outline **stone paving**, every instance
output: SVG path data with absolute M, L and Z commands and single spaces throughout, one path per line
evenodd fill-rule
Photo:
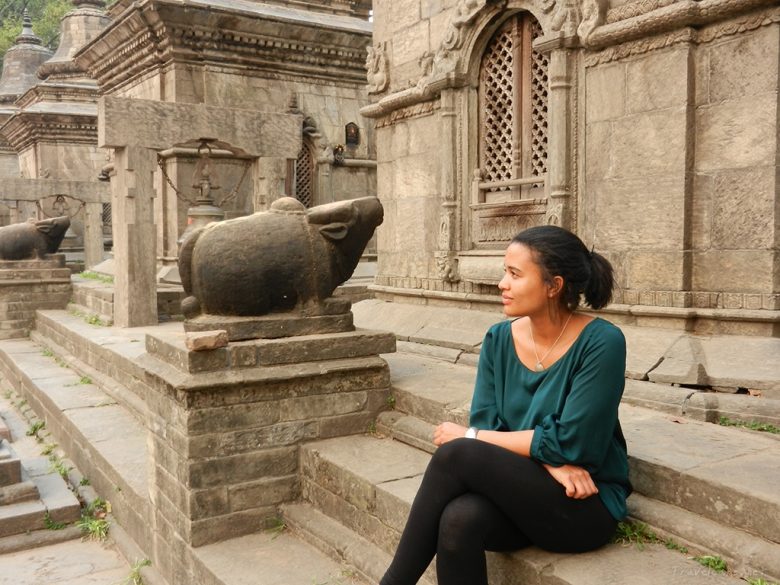
M 111 544 L 103 544 L 91 541 L 76 540 L 0 556 L 0 585 L 123 585 L 132 583 L 130 577 L 131 567 Z

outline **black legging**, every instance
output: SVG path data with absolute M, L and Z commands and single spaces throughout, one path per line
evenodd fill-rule
M 566 497 L 564 488 L 538 462 L 486 442 L 470 439 L 456 439 L 440 447 L 431 460 L 413 504 L 395 556 L 380 585 L 415 585 L 436 553 L 438 585 L 487 585 L 485 551 L 513 551 L 533 544 L 547 550 L 558 552 L 583 552 L 597 548 L 610 540 L 616 528 L 616 522 L 597 495 L 581 500 Z

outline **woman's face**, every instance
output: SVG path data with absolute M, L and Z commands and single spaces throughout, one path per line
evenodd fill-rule
M 513 243 L 506 250 L 504 264 L 504 275 L 498 285 L 501 292 L 504 314 L 509 317 L 532 315 L 547 309 L 550 299 L 550 286 L 544 281 L 540 267 L 536 262 L 530 249 L 523 244 Z

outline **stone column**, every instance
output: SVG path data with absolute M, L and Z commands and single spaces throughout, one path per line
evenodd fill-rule
M 114 175 L 111 180 L 112 194 L 112 216 L 115 264 L 114 323 L 120 327 L 133 327 L 157 324 L 156 274 L 156 262 L 157 242 L 153 211 L 155 194 L 153 173 L 156 167 L 156 151 L 141 147 L 115 148 Z
M 18 201 L 19 222 L 24 222 L 30 219 L 36 221 L 39 219 L 38 214 L 38 208 L 35 202 L 29 201 Z
M 545 219 L 546 223 L 571 228 L 574 214 L 571 203 L 572 188 L 571 165 L 571 154 L 574 147 L 571 128 L 576 121 L 572 119 L 572 111 L 571 102 L 573 59 L 569 50 L 562 48 L 555 48 L 550 51 L 548 108 L 549 116 L 548 139 L 547 182 L 546 188 L 548 199 L 547 211 Z
M 267 210 L 269 205 L 275 200 L 286 195 L 285 188 L 285 181 L 287 170 L 287 159 L 282 158 L 260 157 L 254 166 L 253 172 L 254 194 L 253 208 L 255 212 Z
M 85 263 L 85 268 L 88 269 L 100 263 L 103 259 L 104 248 L 103 239 L 102 203 L 87 203 L 85 206 L 84 249 Z
M 19 206 L 19 202 L 11 202 L 7 202 L 9 209 L 9 219 L 10 225 L 21 222 L 22 220 Z
M 457 225 L 456 168 L 456 154 L 457 142 L 455 102 L 456 98 L 455 90 L 442 90 L 440 115 L 441 119 L 441 142 L 442 146 L 440 162 L 441 174 L 440 184 L 441 202 L 439 214 L 439 231 L 437 241 L 437 249 L 435 256 L 438 276 L 447 282 L 454 282 L 459 279 L 454 259 L 456 251 L 456 242 L 455 233 Z

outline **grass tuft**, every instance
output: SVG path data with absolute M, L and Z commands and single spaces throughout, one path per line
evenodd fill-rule
M 774 434 L 780 434 L 780 428 L 774 425 L 767 423 L 761 423 L 757 421 L 742 421 L 730 419 L 724 416 L 719 418 L 718 424 L 722 426 L 729 426 L 743 428 L 756 431 Z
M 702 565 L 714 571 L 719 572 L 725 572 L 727 569 L 727 564 L 721 557 L 713 555 L 702 555 L 704 556 L 693 557 L 693 559 Z
M 106 517 L 110 510 L 110 504 L 101 498 L 95 498 L 82 512 L 81 518 L 77 523 L 83 534 L 82 539 L 87 540 L 103 541 L 107 538 L 109 527 L 109 523 Z

